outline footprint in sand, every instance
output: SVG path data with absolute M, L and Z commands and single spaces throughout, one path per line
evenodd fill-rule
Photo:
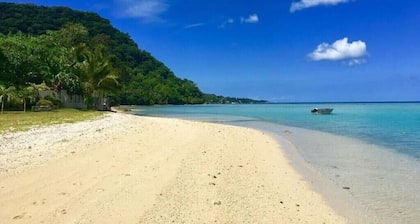
M 216 201 L 212 203 L 215 205 L 221 205 L 222 204 L 221 201 Z
M 66 209 L 63 209 L 59 212 L 64 215 L 68 213 L 67 212 Z
M 66 215 L 67 214 L 67 210 L 65 209 L 59 209 L 55 210 L 54 218 L 55 217 L 57 217 L 57 215 Z
M 44 205 L 46 203 L 46 199 L 42 199 L 41 201 L 36 201 L 32 202 L 32 205 L 36 206 L 39 205 Z
M 59 192 L 59 195 L 66 196 L 70 195 L 69 194 L 65 192 L 61 192 L 60 194 Z
M 26 213 L 26 212 L 23 213 L 12 218 L 15 220 L 22 219 L 25 217 Z
M 76 182 L 71 185 L 75 186 L 81 186 L 82 184 L 82 182 Z

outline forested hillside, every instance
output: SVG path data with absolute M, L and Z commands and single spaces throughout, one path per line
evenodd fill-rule
M 228 99 L 210 94 L 203 94 L 193 81 L 177 78 L 173 72 L 149 53 L 139 48 L 129 35 L 121 32 L 113 27 L 109 21 L 94 13 L 78 11 L 63 7 L 46 7 L 27 4 L 0 3 L 0 85 L 4 89 L 11 88 L 19 92 L 23 92 L 30 87 L 34 88 L 41 84 L 51 88 L 64 89 L 71 93 L 84 95 L 88 104 L 92 97 L 99 94 L 112 98 L 116 103 L 149 105 L 156 104 L 179 104 L 222 103 L 226 101 L 240 101 L 234 97 Z M 248 99 L 240 99 L 244 102 L 254 102 Z

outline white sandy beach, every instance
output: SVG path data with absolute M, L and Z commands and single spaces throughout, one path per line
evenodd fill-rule
M 2 135 L 0 139 L 0 223 L 182 223 L 329 223 L 333 224 L 346 223 L 346 219 L 338 215 L 325 201 L 291 166 L 276 141 L 258 130 L 209 123 L 160 118 L 142 117 L 116 113 L 106 115 L 103 119 L 73 124 L 57 125 L 19 133 Z

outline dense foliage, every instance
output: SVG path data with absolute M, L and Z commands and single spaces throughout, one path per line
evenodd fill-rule
M 119 103 L 148 105 L 157 104 L 189 104 L 239 102 L 236 98 L 228 98 L 207 94 L 203 94 L 191 80 L 177 78 L 172 71 L 146 51 L 140 50 L 134 41 L 126 34 L 119 31 L 112 26 L 109 21 L 94 13 L 77 11 L 63 7 L 45 7 L 27 4 L 0 3 L 0 77 L 0 85 L 4 88 L 2 102 L 7 98 L 12 98 L 12 92 L 22 92 L 29 87 L 43 83 L 47 86 L 57 90 L 64 89 L 73 94 L 80 94 L 84 96 L 87 104 L 91 104 L 93 96 L 106 96 Z M 255 102 L 248 99 L 239 99 L 243 102 Z M 23 96 L 24 100 L 31 98 Z

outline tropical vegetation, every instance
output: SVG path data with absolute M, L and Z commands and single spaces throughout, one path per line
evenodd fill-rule
M 20 108 L 25 111 L 28 104 L 33 105 L 41 99 L 39 91 L 49 89 L 55 91 L 66 90 L 68 94 L 82 95 L 86 105 L 93 106 L 95 98 L 101 98 L 105 97 L 115 104 L 133 104 L 142 105 L 165 104 L 191 104 L 240 102 L 244 103 L 259 102 L 247 99 L 228 98 L 211 94 L 203 94 L 194 82 L 176 77 L 172 71 L 146 51 L 139 49 L 136 43 L 126 34 L 119 31 L 112 26 L 109 21 L 94 13 L 77 11 L 64 7 L 45 7 L 28 4 L 0 3 L 0 69 L 0 92 L 1 112 L 7 104 L 9 109 Z

